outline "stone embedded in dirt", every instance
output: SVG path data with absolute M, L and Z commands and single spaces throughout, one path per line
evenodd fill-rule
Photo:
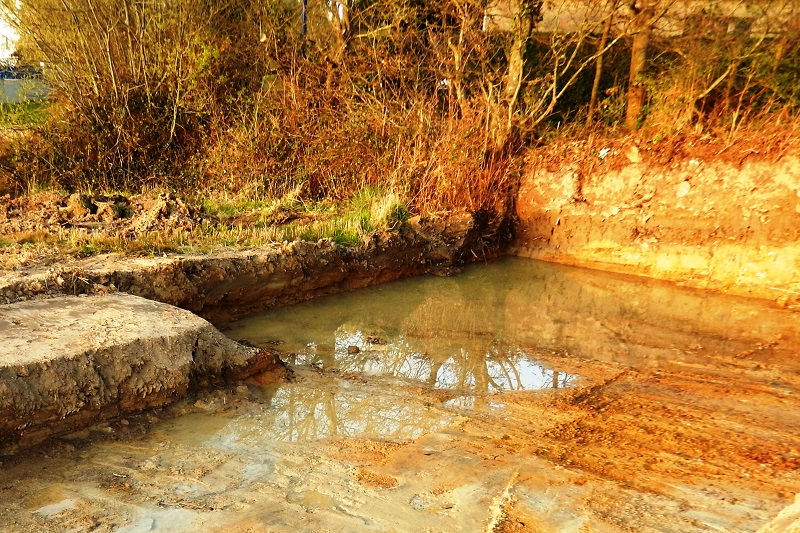
M 691 189 L 691 185 L 688 180 L 684 180 L 678 184 L 676 191 L 676 197 L 681 198 L 685 196 L 689 193 Z
M 133 225 L 127 230 L 131 236 L 140 236 L 152 231 L 169 230 L 189 230 L 199 222 L 199 210 L 171 193 L 161 193 L 158 198 L 152 201 L 140 198 L 136 199 L 146 211 L 134 221 Z
M 626 148 L 625 153 L 626 158 L 632 163 L 638 163 L 642 160 L 639 149 L 636 145 L 631 144 Z
M 97 211 L 96 215 L 98 219 L 104 222 L 109 222 L 120 219 L 127 218 L 130 214 L 130 201 L 122 195 L 114 195 L 109 197 L 103 196 L 94 198 L 94 202 L 97 206 Z
M 0 452 L 38 443 L 52 435 L 87 426 L 118 416 L 169 403 L 181 398 L 191 385 L 220 380 L 234 380 L 270 371 L 282 376 L 282 367 L 274 352 L 243 346 L 225 337 L 203 319 L 187 311 L 127 294 L 92 297 L 64 297 L 18 303 L 0 307 L 0 414 Z
M 87 216 L 95 214 L 98 208 L 96 204 L 93 203 L 91 198 L 84 194 L 75 193 L 69 196 L 66 207 L 62 208 L 61 210 L 68 213 L 71 218 L 80 219 L 86 218 Z

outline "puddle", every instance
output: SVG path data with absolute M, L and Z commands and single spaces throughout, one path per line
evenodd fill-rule
M 224 427 L 224 431 L 209 437 L 207 443 L 218 449 L 228 451 L 256 450 L 261 448 L 265 442 L 287 442 L 308 441 L 341 437 L 365 439 L 398 440 L 411 440 L 452 423 L 452 416 L 416 402 L 406 402 L 401 391 L 376 390 L 372 387 L 340 381 L 333 384 L 322 385 L 309 377 L 298 383 L 292 383 L 280 386 L 272 397 L 268 408 L 261 413 L 238 417 Z
M 476 393 L 490 393 L 572 387 L 577 382 L 578 376 L 551 368 L 536 358 L 536 346 L 532 350 L 520 344 L 513 333 L 513 325 L 504 324 L 504 293 L 519 291 L 531 281 L 519 279 L 520 287 L 508 286 L 498 294 L 475 289 L 486 282 L 486 274 L 471 275 L 467 274 L 450 279 L 426 278 L 401 282 L 267 312 L 232 324 L 225 333 L 232 338 L 244 339 L 257 345 L 276 345 L 288 354 L 286 361 L 292 365 L 311 366 L 325 371 L 394 377 L 440 389 L 467 390 Z
M 568 368 L 554 367 L 552 354 L 567 354 L 581 358 L 668 369 L 676 366 L 706 364 L 717 354 L 739 353 L 764 361 L 790 353 L 782 349 L 798 342 L 794 314 L 771 308 L 767 302 L 680 288 L 664 283 L 508 257 L 487 265 L 471 265 L 454 278 L 420 277 L 273 310 L 233 323 L 225 334 L 261 345 L 278 344 L 278 348 L 291 354 L 287 362 L 332 371 L 391 376 L 444 389 L 468 389 L 479 393 L 571 387 L 579 380 Z
M 0 530 L 124 532 L 157 531 L 237 532 L 354 531 L 606 531 L 754 531 L 775 514 L 800 487 L 800 367 L 797 316 L 760 302 L 680 289 L 664 284 L 508 258 L 489 265 L 476 265 L 451 278 L 423 277 L 276 310 L 232 324 L 226 335 L 261 345 L 278 344 L 296 370 L 293 382 L 265 385 L 252 381 L 206 392 L 156 418 L 152 413 L 83 433 L 100 437 L 65 438 L 49 457 L 34 456 L 4 465 L 0 472 Z
M 388 341 L 377 337 L 378 344 L 367 339 L 375 337 L 360 330 L 352 331 L 340 326 L 334 333 L 333 352 L 327 351 L 323 342 L 312 342 L 289 355 L 286 359 L 290 364 L 312 366 L 325 370 L 380 376 L 385 375 L 423 383 L 435 388 L 460 390 L 465 389 L 481 392 L 496 392 L 569 387 L 576 382 L 577 376 L 549 369 L 534 360 L 519 347 L 505 345 L 499 340 L 486 352 L 478 348 L 472 351 L 466 348 L 447 350 L 432 348 L 422 351 L 415 347 L 421 344 L 402 335 Z

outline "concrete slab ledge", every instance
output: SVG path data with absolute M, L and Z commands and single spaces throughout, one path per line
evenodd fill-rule
M 267 371 L 283 372 L 283 368 L 274 352 L 245 346 L 226 338 L 207 321 L 187 311 L 165 304 L 126 294 L 117 293 L 103 296 L 67 296 L 0 306 L 0 453 L 12 453 L 19 448 L 34 445 L 51 436 L 92 425 L 115 417 L 174 402 L 184 396 L 193 384 L 242 378 Z

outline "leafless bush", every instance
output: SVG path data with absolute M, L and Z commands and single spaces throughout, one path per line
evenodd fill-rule
M 758 113 L 793 113 L 798 101 L 797 40 L 789 27 L 741 32 L 688 0 L 552 0 L 340 0 L 309 0 L 307 31 L 302 31 L 300 2 L 285 0 L 161 1 L 107 0 L 34 0 L 24 3 L 18 19 L 25 41 L 22 55 L 35 64 L 42 60 L 61 104 L 50 122 L 4 164 L 26 180 L 52 181 L 66 188 L 138 188 L 150 184 L 192 191 L 217 191 L 251 196 L 280 196 L 294 190 L 311 199 L 348 197 L 364 186 L 380 184 L 403 193 L 421 209 L 453 208 L 493 209 L 504 203 L 509 179 L 520 164 L 520 149 L 541 138 L 551 125 L 566 122 L 623 124 L 627 102 L 628 127 L 665 120 L 685 128 L 710 121 L 727 125 L 730 134 Z M 764 0 L 750 22 L 793 20 L 772 9 L 780 0 Z

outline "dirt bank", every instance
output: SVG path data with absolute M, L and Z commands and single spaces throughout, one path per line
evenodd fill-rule
M 480 216 L 462 214 L 434 220 L 415 218 L 402 230 L 375 235 L 358 247 L 340 246 L 327 239 L 314 243 L 298 241 L 249 250 L 229 251 L 212 255 L 172 255 L 165 257 L 130 258 L 113 255 L 104 255 L 82 260 L 66 261 L 56 266 L 3 272 L 0 276 L 0 302 L 11 302 L 38 297 L 66 294 L 99 294 L 119 291 L 170 304 L 192 311 L 218 325 L 242 316 L 277 305 L 283 305 L 427 272 L 445 272 L 462 262 L 488 259 L 499 255 L 505 232 L 501 221 L 490 222 Z
M 282 366 L 273 352 L 244 346 L 226 338 L 206 321 L 184 310 L 129 295 L 116 294 L 84 298 L 64 297 L 0 306 L 0 424 L 0 453 L 8 453 L 22 446 L 30 446 L 54 435 L 175 401 L 183 397 L 191 385 L 227 379 L 240 379 L 257 373 L 274 372 L 277 380 L 282 373 Z
M 631 139 L 561 143 L 531 153 L 520 186 L 517 207 L 517 236 L 511 252 L 519 255 L 551 261 L 662 279 L 688 286 L 769 299 L 783 307 L 800 308 L 800 158 L 779 146 L 759 146 L 752 142 L 726 147 L 703 138 L 678 137 L 669 141 L 649 142 Z

